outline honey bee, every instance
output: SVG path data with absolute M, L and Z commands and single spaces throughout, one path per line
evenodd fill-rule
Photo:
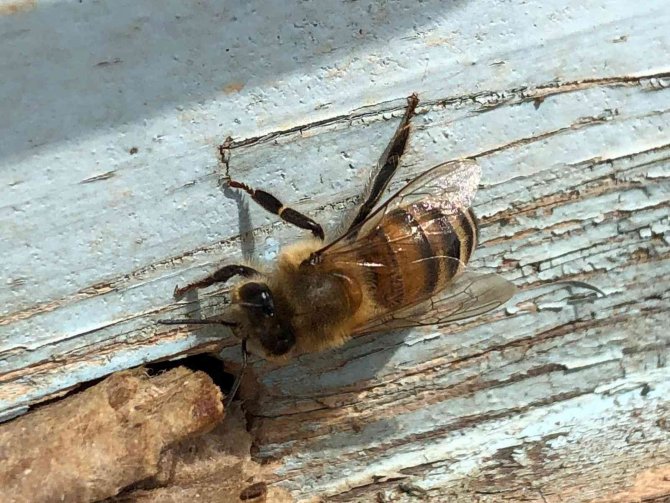
M 312 232 L 313 237 L 283 248 L 273 268 L 258 269 L 249 265 L 226 265 L 206 278 L 174 291 L 177 298 L 192 290 L 227 281 L 237 275 L 243 278 L 231 290 L 231 304 L 221 316 L 206 320 L 162 320 L 167 324 L 217 324 L 229 326 L 242 343 L 244 362 L 248 351 L 270 360 L 287 360 L 293 356 L 340 346 L 353 336 L 394 329 L 442 324 L 478 315 L 504 304 L 515 292 L 514 285 L 496 274 L 482 274 L 465 270 L 478 243 L 478 221 L 471 207 L 481 175 L 480 168 L 474 160 L 459 160 L 435 166 L 412 180 L 381 204 L 380 200 L 399 163 L 407 144 L 410 122 L 418 103 L 417 95 L 412 95 L 400 124 L 380 160 L 364 201 L 344 232 L 330 241 L 325 241 L 322 227 L 312 219 L 284 205 L 273 195 L 229 179 L 228 186 L 246 191 L 261 206 L 288 222 Z

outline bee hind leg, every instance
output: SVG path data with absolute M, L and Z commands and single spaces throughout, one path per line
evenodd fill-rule
M 365 220 L 379 201 L 386 188 L 396 171 L 406 147 L 409 135 L 410 127 L 410 121 L 419 102 L 418 98 L 416 94 L 412 94 L 407 100 L 407 107 L 404 115 L 397 129 L 382 155 L 377 164 L 377 171 L 373 176 L 371 184 L 369 184 L 367 196 L 356 215 L 350 224 L 347 232 L 351 231 Z
M 232 180 L 227 180 L 228 187 L 242 189 L 249 194 L 253 200 L 269 212 L 278 215 L 281 219 L 302 229 L 311 231 L 314 236 L 322 240 L 324 239 L 324 232 L 322 226 L 307 216 L 289 207 L 284 206 L 275 196 L 263 190 L 255 189 L 244 183 Z
M 213 284 L 226 282 L 235 276 L 239 276 L 248 277 L 259 273 L 254 269 L 244 265 L 226 265 L 216 271 L 212 274 L 198 281 L 189 284 L 183 287 L 176 286 L 174 292 L 174 297 L 179 298 L 189 291 L 207 287 Z

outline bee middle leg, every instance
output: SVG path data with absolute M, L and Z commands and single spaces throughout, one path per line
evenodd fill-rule
M 243 190 L 248 193 L 255 202 L 271 213 L 278 215 L 281 219 L 302 229 L 311 231 L 314 236 L 322 240 L 324 239 L 324 232 L 322 226 L 307 216 L 289 207 L 284 206 L 275 196 L 265 191 L 253 188 L 244 183 L 232 180 L 228 180 L 228 186 L 232 188 L 238 188 Z
M 407 100 L 407 107 L 404 115 L 396 131 L 379 160 L 377 164 L 378 170 L 375 175 L 369 189 L 366 199 L 360 207 L 358 212 L 348 227 L 347 233 L 363 222 L 369 215 L 378 202 L 391 179 L 396 171 L 406 147 L 410 129 L 409 127 L 411 119 L 419 102 L 419 100 L 416 94 L 412 94 Z
M 258 273 L 255 269 L 244 265 L 226 265 L 208 276 L 198 281 L 189 284 L 184 287 L 175 286 L 174 297 L 179 298 L 189 291 L 210 286 L 211 284 L 226 282 L 235 276 L 239 276 L 248 277 Z

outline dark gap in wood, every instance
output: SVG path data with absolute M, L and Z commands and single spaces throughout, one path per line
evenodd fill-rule
M 225 371 L 224 362 L 211 354 L 198 354 L 175 360 L 163 361 L 144 365 L 148 374 L 152 376 L 178 367 L 183 366 L 194 371 L 198 370 L 204 372 L 212 379 L 214 383 L 223 393 L 225 397 L 232 387 L 236 375 Z M 61 400 L 72 395 L 86 390 L 98 384 L 110 375 L 106 375 L 96 379 L 83 382 L 60 394 L 29 407 L 27 411 L 33 411 L 45 406 Z
M 155 375 L 177 367 L 182 366 L 194 371 L 201 371 L 207 374 L 222 392 L 226 396 L 232 387 L 236 375 L 225 371 L 224 362 L 212 354 L 197 354 L 175 360 L 165 361 L 149 364 L 145 366 L 149 375 Z

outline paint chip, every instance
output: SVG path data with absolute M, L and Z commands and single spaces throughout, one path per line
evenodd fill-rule
M 231 82 L 223 87 L 223 92 L 226 94 L 231 94 L 236 93 L 242 90 L 245 86 L 245 84 L 241 82 Z
M 34 9 L 36 5 L 36 0 L 23 0 L 25 1 L 9 2 L 0 4 L 0 15 L 12 15 L 23 12 L 27 12 Z

